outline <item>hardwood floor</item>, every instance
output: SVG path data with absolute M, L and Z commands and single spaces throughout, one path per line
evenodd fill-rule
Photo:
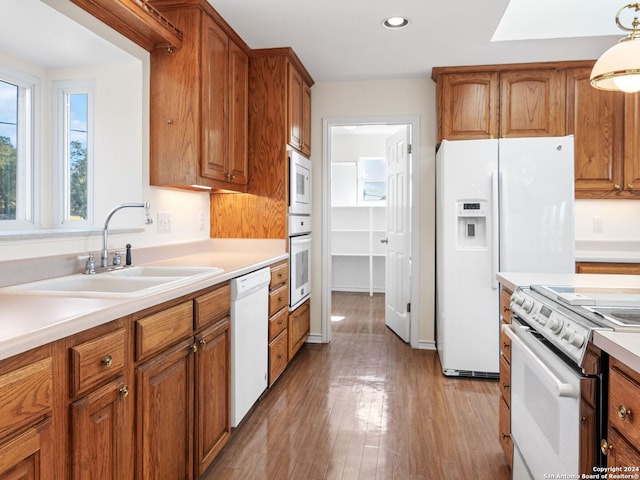
M 500 398 L 498 383 L 490 380 L 452 379 L 442 375 L 436 352 L 412 349 L 384 326 L 384 296 L 376 295 L 334 293 L 332 298 L 334 315 L 332 343 L 327 345 L 305 344 L 273 388 L 265 394 L 252 413 L 237 430 L 205 476 L 205 480 L 250 479 L 413 479 L 510 479 L 510 472 L 498 441 L 498 406 Z

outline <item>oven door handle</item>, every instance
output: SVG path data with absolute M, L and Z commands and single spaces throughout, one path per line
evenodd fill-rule
M 529 361 L 527 362 L 543 381 L 545 381 L 557 397 L 564 397 L 579 398 L 579 391 L 575 386 L 562 382 L 536 354 L 519 338 L 515 331 L 517 328 L 527 334 L 529 327 L 518 327 L 512 324 L 510 325 L 503 325 L 502 328 L 513 344 L 522 351 Z M 512 355 L 514 350 L 512 345 Z

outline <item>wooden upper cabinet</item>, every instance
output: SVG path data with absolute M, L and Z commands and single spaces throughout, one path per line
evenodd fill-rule
M 638 132 L 640 131 L 640 94 L 624 94 L 624 109 L 625 113 L 624 134 L 624 188 L 628 192 L 635 198 L 640 194 L 640 136 Z
M 311 155 L 311 144 L 310 140 L 311 128 L 311 86 L 303 79 L 302 75 L 294 65 L 289 62 L 288 69 L 289 73 L 288 86 L 288 113 L 289 135 L 289 144 L 296 149 L 307 156 Z
M 576 68 L 567 70 L 567 134 L 574 134 L 575 168 L 575 186 L 576 198 L 593 198 L 604 196 L 623 187 L 623 162 L 624 154 L 623 147 L 624 101 L 623 95 L 616 92 L 598 90 L 590 86 L 590 76 L 591 68 Z
M 477 73 L 455 73 L 444 75 L 438 85 L 439 116 L 438 129 L 438 138 L 451 140 L 466 139 L 479 139 L 494 138 L 498 136 L 498 126 L 499 84 L 497 72 L 479 72 Z
M 151 55 L 150 178 L 151 185 L 190 188 L 198 187 L 242 191 L 246 191 L 248 176 L 248 47 L 206 1 L 192 1 L 179 5 L 171 0 L 155 0 L 153 5 L 184 31 L 183 46 L 179 51 L 154 50 Z
M 565 90 L 564 71 L 553 69 L 538 69 L 534 70 L 510 71 L 500 72 L 500 137 L 516 137 L 559 136 L 565 134 L 565 125 L 564 104 Z

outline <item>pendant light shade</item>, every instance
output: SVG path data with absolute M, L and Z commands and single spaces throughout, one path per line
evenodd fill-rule
M 625 27 L 620 23 L 619 17 L 621 12 L 628 8 L 640 11 L 640 3 L 627 4 L 619 10 L 616 16 L 616 22 L 619 28 L 625 31 L 631 32 L 628 36 L 620 40 L 620 42 L 612 47 L 603 54 L 594 65 L 590 78 L 592 86 L 599 89 L 628 92 L 635 92 L 640 91 L 640 21 L 635 16 L 631 28 Z

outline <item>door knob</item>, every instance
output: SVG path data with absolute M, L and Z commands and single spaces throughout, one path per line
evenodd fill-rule
M 384 238 L 380 240 L 380 243 L 388 244 L 388 238 Z

